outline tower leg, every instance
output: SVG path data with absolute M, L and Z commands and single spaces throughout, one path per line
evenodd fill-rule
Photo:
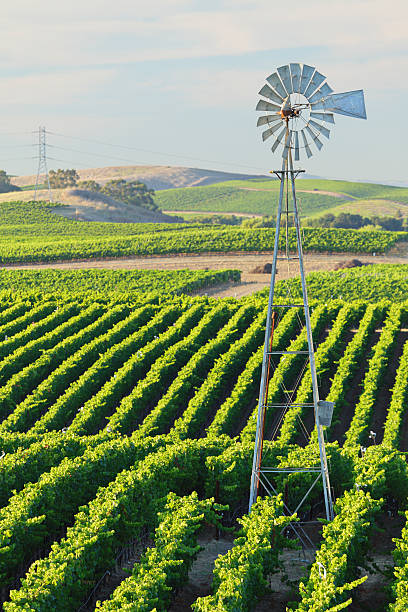
M 282 164 L 282 177 L 280 187 L 277 215 L 271 276 L 266 325 L 262 369 L 258 405 L 257 423 L 251 480 L 249 507 L 249 512 L 256 500 L 259 486 L 259 473 L 262 457 L 265 411 L 267 380 L 267 370 L 268 352 L 271 333 L 272 315 L 275 284 L 276 280 L 277 260 L 279 248 L 279 244 L 280 228 L 285 181 L 284 179 L 287 166 L 287 159 Z
M 327 461 L 323 433 L 323 429 L 319 421 L 318 407 L 319 395 L 312 334 L 306 282 L 303 261 L 303 250 L 300 231 L 300 226 L 295 185 L 295 179 L 291 151 L 289 151 L 289 166 L 291 181 L 292 195 L 294 210 L 294 216 L 301 282 L 307 335 L 310 368 L 312 381 L 314 412 L 318 439 L 324 496 L 326 513 L 327 520 L 332 520 L 334 515 Z

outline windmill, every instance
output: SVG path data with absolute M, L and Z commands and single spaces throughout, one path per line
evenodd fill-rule
M 326 518 L 331 521 L 334 516 L 328 466 L 326 455 L 323 426 L 330 425 L 334 404 L 320 400 L 316 370 L 313 339 L 304 269 L 302 243 L 295 180 L 304 170 L 294 169 L 293 161 L 300 161 L 301 151 L 310 159 L 314 147 L 321 151 L 323 144 L 321 137 L 329 138 L 331 127 L 335 124 L 334 115 L 339 114 L 351 117 L 366 119 L 363 90 L 335 93 L 326 81 L 326 77 L 311 66 L 298 63 L 292 63 L 280 67 L 266 79 L 266 83 L 259 92 L 261 97 L 255 109 L 266 113 L 258 118 L 257 125 L 263 128 L 262 141 L 272 138 L 272 153 L 282 147 L 282 169 L 273 171 L 280 181 L 280 185 L 267 316 L 254 452 L 250 490 L 249 511 L 256 500 L 260 483 L 270 495 L 277 493 L 272 481 L 273 473 L 316 472 L 316 478 L 302 500 L 302 504 L 314 486 L 322 478 Z M 297 351 L 304 354 L 309 364 L 312 382 L 313 400 L 311 404 L 295 405 L 293 392 L 283 394 L 286 400 L 283 404 L 271 403 L 268 395 L 272 357 L 283 359 L 294 351 L 274 351 L 273 334 L 275 323 L 275 312 L 295 307 L 303 308 L 307 340 L 307 351 Z M 280 420 L 293 405 L 302 409 L 313 409 L 320 456 L 320 467 L 273 468 L 262 465 L 262 458 L 266 411 L 280 411 Z M 286 215 L 286 259 L 298 259 L 303 299 L 303 304 L 294 304 L 290 296 L 281 304 L 276 304 L 274 298 L 282 214 Z M 289 254 L 288 236 L 287 229 L 290 222 L 295 228 L 297 251 L 297 257 Z

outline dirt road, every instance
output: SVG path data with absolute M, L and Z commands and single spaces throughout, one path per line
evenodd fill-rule
M 3 266 L 13 269 L 39 269 L 43 268 L 66 269 L 123 269 L 168 270 L 189 269 L 193 270 L 208 269 L 237 269 L 242 272 L 241 283 L 229 283 L 205 291 L 209 294 L 218 297 L 241 297 L 255 292 L 269 285 L 270 275 L 252 272 L 255 267 L 272 261 L 272 253 L 255 254 L 251 253 L 209 253 L 198 255 L 177 255 L 149 257 L 138 257 L 98 260 L 89 260 L 42 264 Z M 348 253 L 334 254 L 310 254 L 305 256 L 305 267 L 306 273 L 317 270 L 332 270 L 338 263 L 347 261 L 353 258 L 357 258 L 364 263 L 408 263 L 407 244 L 402 243 L 400 248 L 392 253 L 385 255 L 373 256 Z M 290 266 L 284 261 L 279 261 L 277 279 L 281 280 L 298 275 L 298 261 L 291 262 Z

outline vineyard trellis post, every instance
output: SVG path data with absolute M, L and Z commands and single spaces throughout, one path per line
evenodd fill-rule
M 322 411 L 329 406 L 319 400 L 319 394 L 309 307 L 304 267 L 302 242 L 295 182 L 297 176 L 305 170 L 294 169 L 290 147 L 288 154 L 282 165 L 282 169 L 273 171 L 280 181 L 279 199 L 277 213 L 275 237 L 267 315 L 263 358 L 258 407 L 256 432 L 250 488 L 249 511 L 257 498 L 260 483 L 271 496 L 277 493 L 271 481 L 271 474 L 316 472 L 316 478 L 296 509 L 298 510 L 318 481 L 322 480 L 326 517 L 328 521 L 334 518 L 333 505 L 322 424 Z M 313 390 L 313 403 L 300 405 L 289 401 L 283 406 L 279 404 L 268 404 L 269 365 L 272 354 L 282 358 L 295 352 L 282 350 L 274 351 L 272 346 L 274 314 L 278 309 L 295 308 L 303 307 L 307 339 L 307 351 L 296 351 L 297 354 L 304 354 L 309 363 Z M 266 467 L 262 465 L 262 459 L 266 410 L 277 408 L 286 411 L 291 407 L 313 408 L 320 455 L 320 467 L 292 467 L 282 468 Z M 289 260 L 298 259 L 303 300 L 303 304 L 295 304 L 290 296 L 284 300 L 288 303 L 280 304 L 275 302 L 275 287 L 281 228 L 282 212 L 286 213 L 286 258 Z M 293 217 L 293 224 L 295 228 L 297 256 L 289 256 L 288 230 L 290 213 Z M 292 196 L 291 201 L 293 209 L 289 208 L 290 204 L 289 187 Z M 290 139 L 289 131 L 287 127 L 286 140 Z M 286 206 L 283 210 L 284 198 Z

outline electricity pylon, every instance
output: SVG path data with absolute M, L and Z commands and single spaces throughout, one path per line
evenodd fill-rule
M 50 184 L 47 162 L 46 147 L 46 128 L 40 126 L 38 130 L 38 167 L 35 187 L 35 191 L 34 200 L 37 201 L 37 195 L 41 181 L 40 177 L 43 173 L 45 176 L 45 181 L 48 187 L 48 197 L 50 202 L 53 202 L 52 194 Z

